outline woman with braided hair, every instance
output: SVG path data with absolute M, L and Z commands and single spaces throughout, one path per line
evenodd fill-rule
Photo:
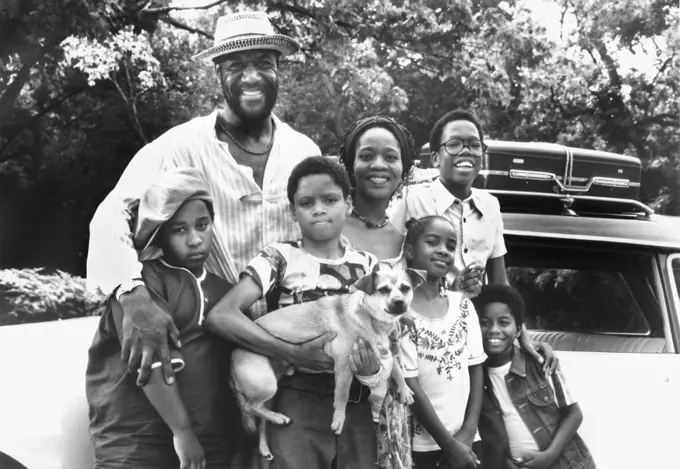
M 355 248 L 372 253 L 380 260 L 393 264 L 402 258 L 403 227 L 393 226 L 386 213 L 392 199 L 400 196 L 401 188 L 410 176 L 416 154 L 415 142 L 409 131 L 392 118 L 381 116 L 374 116 L 358 120 L 347 129 L 339 153 L 339 159 L 348 171 L 352 187 L 352 214 L 347 219 L 343 233 L 347 239 Z
M 346 220 L 343 234 L 353 247 L 372 253 L 381 261 L 396 266 L 405 267 L 403 256 L 403 230 L 390 223 L 386 211 L 393 198 L 400 196 L 401 189 L 411 173 L 416 152 L 414 139 L 408 130 L 389 117 L 375 116 L 358 120 L 347 129 L 339 152 L 340 160 L 349 173 L 352 190 L 352 214 Z M 378 442 L 378 469 L 411 469 L 411 445 L 406 406 L 399 403 L 393 381 L 389 379 L 388 384 L 372 388 L 370 397 Z

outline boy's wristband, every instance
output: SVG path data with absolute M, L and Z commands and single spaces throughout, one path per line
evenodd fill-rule
M 131 291 L 138 286 L 142 286 L 145 285 L 143 279 L 139 278 L 135 278 L 122 283 L 116 291 L 115 296 L 116 300 L 120 302 L 120 299 L 122 295 Z

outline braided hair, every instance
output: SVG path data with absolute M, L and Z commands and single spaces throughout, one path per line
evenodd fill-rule
M 354 167 L 356 156 L 356 146 L 361 136 L 369 129 L 378 127 L 388 130 L 396 139 L 399 145 L 401 152 L 401 159 L 403 168 L 400 185 L 395 193 L 400 193 L 401 186 L 407 181 L 410 176 L 417 153 L 416 148 L 415 141 L 411 133 L 403 126 L 398 123 L 392 118 L 384 116 L 373 116 L 358 120 L 345 130 L 343 140 L 339 150 L 339 162 L 344 165 L 348 173 L 353 190 L 356 190 L 356 182 L 354 172 Z

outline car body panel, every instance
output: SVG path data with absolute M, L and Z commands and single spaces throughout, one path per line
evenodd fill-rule
M 646 467 L 669 467 L 670 461 L 676 460 L 677 431 L 671 430 L 680 417 L 680 354 L 656 354 L 577 352 L 556 352 L 558 356 L 570 390 L 582 409 L 584 417 L 579 433 L 591 450 L 598 469 L 632 469 Z
M 84 387 L 84 379 L 88 348 L 97 325 L 97 317 L 3 327 L 0 331 L 0 356 L 15 358 L 1 361 L 3 376 L 21 376 L 21 380 L 9 381 L 15 385 L 0 386 L 0 450 L 15 458 L 29 469 L 90 469 L 93 464 Z M 659 423 L 666 422 L 670 425 L 680 420 L 680 354 L 628 354 L 604 353 L 557 352 L 571 391 L 581 407 L 585 417 L 579 432 L 591 449 L 599 469 L 618 469 L 646 467 L 664 467 L 675 455 L 676 434 Z M 49 352 L 35 353 L 36 342 Z
M 94 466 L 88 426 L 88 410 L 85 395 L 85 372 L 87 361 L 87 353 L 99 321 L 98 317 L 83 318 L 0 327 L 0 374 L 3 378 L 0 387 L 0 451 L 12 457 L 30 469 L 90 469 Z
M 673 276 L 673 261 L 680 257 L 680 217 L 583 216 L 526 212 L 503 212 L 505 235 L 509 251 L 506 262 L 510 262 L 521 244 L 533 251 L 540 245 L 582 243 L 585 255 L 615 247 L 618 255 L 635 250 L 653 255 L 653 280 L 649 286 L 651 298 L 662 303 L 649 309 L 662 316 L 668 353 L 619 353 L 556 351 L 572 393 L 582 408 L 584 419 L 579 432 L 590 448 L 599 469 L 621 469 L 647 467 L 667 467 L 676 457 L 677 432 L 671 430 L 680 419 L 680 326 L 680 299 Z M 88 350 L 97 327 L 98 316 L 78 319 L 0 327 L 0 418 L 0 450 L 31 469 L 89 469 L 94 465 L 88 427 L 88 412 L 85 394 L 85 374 Z M 418 169 L 414 176 L 416 180 L 425 181 L 437 177 L 438 170 Z
M 610 218 L 583 216 L 568 216 L 551 214 L 519 213 L 503 213 L 504 231 L 505 236 L 525 236 L 560 239 L 576 239 L 609 243 L 652 247 L 680 251 L 680 217 L 653 215 L 648 219 Z

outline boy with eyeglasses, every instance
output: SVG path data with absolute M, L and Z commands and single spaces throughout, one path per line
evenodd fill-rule
M 392 221 L 399 226 L 412 217 L 417 218 L 429 215 L 439 215 L 450 221 L 457 229 L 458 241 L 455 259 L 455 265 L 459 278 L 464 277 L 465 284 L 460 286 L 473 297 L 481 287 L 482 271 L 486 269 L 489 283 L 508 283 L 505 268 L 504 256 L 507 252 L 503 237 L 503 224 L 498 200 L 486 191 L 471 187 L 480 170 L 486 146 L 483 141 L 483 131 L 479 120 L 470 111 L 458 109 L 447 113 L 434 125 L 429 138 L 432 166 L 439 169 L 439 178 L 431 183 L 411 186 L 406 189 L 404 200 L 393 206 Z

